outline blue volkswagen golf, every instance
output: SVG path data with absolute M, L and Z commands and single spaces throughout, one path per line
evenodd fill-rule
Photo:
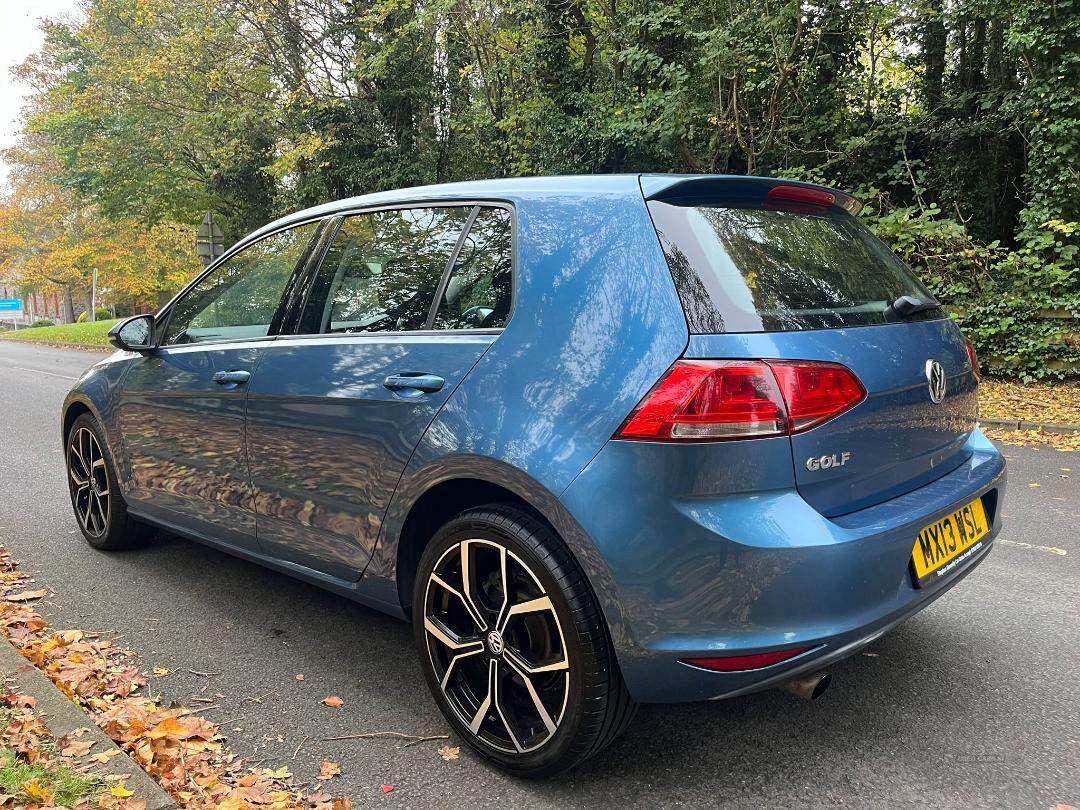
M 119 351 L 87 371 L 63 403 L 62 428 L 71 498 L 82 533 L 95 548 L 120 549 L 159 527 L 282 571 L 412 622 L 425 680 L 450 724 L 482 757 L 515 774 L 540 777 L 571 766 L 604 748 L 627 726 L 637 702 L 707 701 L 778 686 L 810 698 L 828 686 L 827 669 L 941 596 L 984 559 L 1000 526 L 1006 463 L 976 425 L 978 368 L 972 347 L 910 271 L 854 218 L 860 203 L 844 193 L 808 184 L 752 177 L 643 175 L 516 179 L 435 186 L 361 196 L 288 215 L 241 240 L 157 313 L 126 319 L 110 333 Z

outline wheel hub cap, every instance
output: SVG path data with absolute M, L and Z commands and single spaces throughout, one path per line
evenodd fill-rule
M 487 636 L 487 645 L 489 653 L 493 656 L 502 655 L 504 644 L 501 634 L 496 630 L 492 630 Z

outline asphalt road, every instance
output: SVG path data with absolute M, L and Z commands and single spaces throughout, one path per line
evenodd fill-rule
M 55 596 L 43 607 L 56 628 L 115 631 L 147 667 L 164 666 L 175 674 L 152 681 L 155 692 L 192 706 L 192 696 L 212 697 L 220 707 L 206 716 L 224 724 L 234 751 L 268 766 L 288 765 L 300 780 L 313 777 L 323 756 L 341 762 L 343 775 L 329 784 L 335 795 L 351 795 L 359 806 L 703 806 L 786 807 L 827 806 L 1048 807 L 1080 800 L 1080 454 L 1009 447 L 1011 486 L 1005 506 L 1006 527 L 989 559 L 957 588 L 857 657 L 834 667 L 832 690 L 813 704 L 774 691 L 718 703 L 642 707 L 630 729 L 612 748 L 568 776 L 537 784 L 512 779 L 485 767 L 462 747 L 461 759 L 444 763 L 432 742 L 405 748 L 391 740 L 319 742 L 324 737 L 381 729 L 419 735 L 449 733 L 425 688 L 406 625 L 302 583 L 190 542 L 167 536 L 136 552 L 95 552 L 79 538 L 66 494 L 58 426 L 58 407 L 74 380 L 98 355 L 0 343 L 0 540 Z M 344 709 L 326 708 L 319 700 L 333 693 L 345 699 Z M 188 670 L 218 673 L 208 679 Z M 397 787 L 383 796 L 383 782 Z

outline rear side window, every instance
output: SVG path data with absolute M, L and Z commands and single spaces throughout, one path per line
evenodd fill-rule
M 470 212 L 471 207 L 431 207 L 381 211 L 346 217 L 326 254 L 303 314 L 300 331 L 306 333 L 373 332 L 419 330 L 424 328 L 441 279 Z
M 649 209 L 693 334 L 700 333 L 787 331 L 885 324 L 885 308 L 899 296 L 908 294 L 925 300 L 931 296 L 899 259 L 850 214 L 837 208 L 788 210 L 760 207 L 681 206 L 650 200 Z M 941 318 L 940 308 L 914 314 L 909 320 Z
M 434 324 L 435 329 L 457 329 L 500 328 L 505 326 L 510 311 L 512 298 L 512 230 L 510 212 L 496 208 L 480 208 L 464 240 L 440 301 Z

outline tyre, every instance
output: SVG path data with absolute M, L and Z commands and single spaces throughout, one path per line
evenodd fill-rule
M 414 633 L 426 679 L 435 700 L 458 734 L 484 758 L 514 775 L 542 778 L 571 767 L 603 749 L 628 725 L 635 707 L 623 682 L 606 627 L 595 598 L 578 564 L 557 535 L 544 523 L 522 508 L 498 504 L 465 511 L 442 527 L 425 549 L 420 561 L 414 591 Z
M 131 547 L 144 539 L 152 531 L 147 525 L 137 521 L 129 515 L 117 483 L 115 469 L 100 427 L 92 415 L 84 413 L 75 420 L 67 436 L 65 455 L 68 483 L 73 509 L 81 531 L 87 542 L 95 548 L 107 550 Z

